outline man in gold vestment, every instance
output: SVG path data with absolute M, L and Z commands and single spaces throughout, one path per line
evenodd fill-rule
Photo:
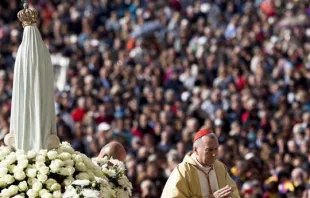
M 236 185 L 228 173 L 226 166 L 220 161 L 216 160 L 217 154 L 217 150 L 219 145 L 218 140 L 215 134 L 208 130 L 201 130 L 195 134 L 194 140 L 193 152 L 188 153 L 184 158 L 183 162 L 181 163 L 174 169 L 166 183 L 161 198 L 240 198 Z

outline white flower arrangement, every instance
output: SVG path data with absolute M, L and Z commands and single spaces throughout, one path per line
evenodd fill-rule
M 99 166 L 96 161 L 93 161 L 85 155 L 74 150 L 69 143 L 63 142 L 58 148 L 49 151 L 45 150 L 40 150 L 39 152 L 31 151 L 25 152 L 21 150 L 14 151 L 8 147 L 0 147 L 0 198 L 6 198 L 13 197 L 20 198 L 24 197 L 35 198 L 43 197 L 44 198 L 81 197 L 80 194 L 85 197 L 126 198 L 130 196 L 132 187 L 125 174 L 124 164 L 111 159 L 116 164 L 112 167 Z M 109 160 L 104 163 L 108 164 Z
M 118 160 L 105 156 L 104 158 L 93 158 L 93 162 L 101 167 L 104 174 L 112 184 L 112 188 L 116 190 L 116 197 L 119 198 L 126 198 L 131 196 L 132 194 L 132 185 L 130 181 L 128 179 L 125 173 L 125 167 L 124 163 Z

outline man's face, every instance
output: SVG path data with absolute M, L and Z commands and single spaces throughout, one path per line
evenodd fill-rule
M 218 147 L 219 145 L 218 140 L 219 139 L 215 138 L 214 139 L 207 136 L 203 136 L 201 140 L 202 140 L 202 144 L 197 147 L 194 147 L 194 152 L 196 153 L 197 157 L 197 159 L 202 165 L 207 166 L 213 165 L 217 157 L 218 153 Z

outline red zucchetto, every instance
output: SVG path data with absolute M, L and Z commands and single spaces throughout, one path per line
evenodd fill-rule
M 195 134 L 194 138 L 194 142 L 203 136 L 213 133 L 212 131 L 204 129 L 203 129 L 199 131 Z

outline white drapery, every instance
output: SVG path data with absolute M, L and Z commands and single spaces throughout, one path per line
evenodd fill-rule
M 50 54 L 42 39 L 39 31 L 36 25 L 29 25 L 24 28 L 23 40 L 18 50 L 14 70 L 14 75 L 12 101 L 10 128 L 10 132 L 14 137 L 14 144 L 17 149 L 21 149 L 27 151 L 33 149 L 37 151 L 41 149 L 47 149 L 49 146 L 49 140 L 57 144 L 57 134 L 56 130 L 54 98 L 54 76 L 52 67 Z

